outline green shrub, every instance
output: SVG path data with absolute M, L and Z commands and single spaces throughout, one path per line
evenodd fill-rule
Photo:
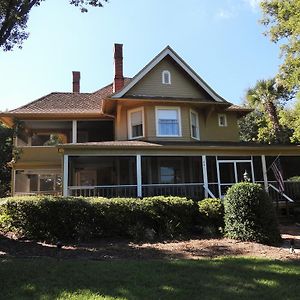
M 244 241 L 254 241 L 269 244 L 277 244 L 280 240 L 280 234 L 278 229 L 278 225 L 273 204 L 267 193 L 265 191 L 260 185 L 252 183 L 242 182 L 234 185 L 230 188 L 228 190 L 224 200 L 225 216 L 225 234 L 227 237 Z
M 214 228 L 216 232 L 220 231 L 220 229 L 224 228 L 224 206 L 221 199 L 215 198 L 207 198 L 200 201 L 198 202 L 200 217 L 200 221 L 201 225 L 207 227 Z
M 141 199 L 125 198 L 117 198 L 113 199 L 101 198 L 83 198 L 40 196 L 33 197 L 18 197 L 6 198 L 0 201 L 0 230 L 5 231 L 10 231 L 22 236 L 33 239 L 54 241 L 59 240 L 88 240 L 93 238 L 108 237 L 132 237 L 136 239 L 159 237 L 171 237 L 189 232 L 192 228 L 197 209 L 193 201 L 177 197 L 154 197 Z

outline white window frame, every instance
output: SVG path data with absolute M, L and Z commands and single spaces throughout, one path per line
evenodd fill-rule
M 171 85 L 171 75 L 170 71 L 167 70 L 163 70 L 162 73 L 162 84 L 169 85 Z M 167 83 L 165 80 L 165 74 L 168 74 L 169 81 Z
M 145 137 L 145 129 L 144 112 L 144 107 L 139 107 L 137 108 L 131 109 L 127 111 L 128 129 L 128 138 L 131 139 L 136 139 Z M 142 136 L 132 137 L 132 131 L 131 118 L 131 114 L 135 112 L 139 112 L 140 110 L 142 113 Z
M 227 115 L 225 114 L 218 114 L 218 123 L 219 127 L 227 127 Z M 223 125 L 220 121 L 222 116 L 223 118 L 224 116 L 224 123 Z
M 190 109 L 190 124 L 191 138 L 198 140 L 200 140 L 200 131 L 199 120 L 199 116 L 198 112 L 194 111 L 196 110 Z M 197 137 L 193 136 L 192 123 L 192 122 L 192 114 L 195 114 L 196 118 L 196 136 Z
M 156 106 L 155 109 L 155 116 L 156 132 L 156 136 L 159 137 L 182 137 L 181 119 L 181 111 L 180 107 L 166 106 Z M 178 120 L 179 131 L 178 135 L 163 135 L 159 134 L 159 126 L 158 111 L 161 110 L 177 110 Z

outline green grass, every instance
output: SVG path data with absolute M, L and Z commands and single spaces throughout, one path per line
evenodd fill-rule
M 60 261 L 53 259 L 3 259 L 0 264 L 0 299 L 107 299 L 210 299 L 300 299 L 300 261 L 276 261 L 248 258 L 228 258 L 197 260 L 168 260 L 134 261 L 129 260 L 113 261 L 67 260 Z

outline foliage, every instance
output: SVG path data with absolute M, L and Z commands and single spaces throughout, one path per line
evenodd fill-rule
M 267 193 L 265 191 L 259 184 L 245 182 L 241 182 L 234 185 L 230 188 L 228 190 L 224 200 L 225 216 L 225 233 L 227 237 L 244 241 L 252 241 L 269 244 L 277 244 L 280 240 L 280 236 L 277 221 L 273 204 Z
M 27 27 L 27 23 L 31 9 L 35 6 L 39 6 L 44 0 L 0 0 L 0 48 L 6 51 L 12 50 L 15 45 L 21 48 L 23 41 L 27 39 L 29 35 L 26 31 Z M 87 12 L 87 5 L 101 7 L 103 6 L 102 2 L 108 2 L 108 0 L 69 0 L 70 4 L 79 7 L 82 12 Z
M 201 223 L 205 226 L 209 226 L 215 228 L 217 232 L 219 229 L 224 227 L 224 207 L 223 203 L 221 199 L 213 198 L 207 198 L 200 201 L 198 202 L 200 217 L 200 219 Z
M 49 196 L 40 196 L 28 197 L 16 197 L 3 199 L 0 203 L 0 220 L 3 220 L 0 226 L 4 231 L 11 231 L 19 235 L 40 240 L 72 240 L 89 239 L 103 237 L 115 237 L 120 236 L 138 238 L 146 238 L 151 232 L 157 237 L 172 237 L 179 234 L 189 232 L 193 224 L 197 209 L 193 201 L 178 197 L 153 197 L 141 199 L 123 198 L 108 199 L 104 198 L 57 198 Z
M 12 150 L 13 130 L 11 129 L 6 127 L 0 123 L 0 197 L 4 197 L 9 195 L 10 189 L 11 174 L 11 170 L 8 164 L 12 159 Z
M 56 134 L 50 134 L 50 136 L 49 140 L 44 143 L 44 146 L 55 146 L 59 144 L 62 144 L 63 142 L 60 136 Z
M 295 88 L 299 90 L 300 84 L 300 18 L 299 14 L 300 10 L 300 0 L 290 0 L 286 1 L 278 0 L 262 0 L 261 5 L 263 16 L 261 21 L 267 28 L 266 36 L 267 34 L 273 43 L 282 42 L 281 53 L 284 58 L 284 60 L 280 68 L 279 75 L 280 81 L 291 90 L 291 89 Z
M 248 103 L 250 107 L 257 108 L 261 111 L 266 111 L 266 116 L 270 122 L 271 128 L 271 133 L 275 138 L 275 142 L 282 142 L 281 133 L 282 129 L 279 122 L 277 107 L 292 99 L 294 97 L 294 93 L 288 91 L 284 86 L 279 84 L 274 78 L 266 80 L 259 80 L 254 87 L 249 88 L 246 93 L 247 104 Z
M 291 129 L 291 133 L 290 140 L 293 143 L 300 143 L 300 97 L 296 102 L 294 106 L 295 107 L 288 108 L 282 111 L 281 114 L 281 120 L 282 124 L 286 127 L 288 127 Z
M 256 142 L 272 144 L 275 143 L 290 143 L 293 132 L 293 128 L 285 121 L 285 104 L 294 97 L 294 92 L 289 92 L 284 86 L 277 84 L 276 79 L 270 79 L 268 80 L 259 80 L 254 87 L 249 88 L 246 93 L 246 106 L 253 108 L 253 112 L 250 113 L 243 118 L 239 120 L 239 125 L 240 137 L 242 141 L 251 142 Z

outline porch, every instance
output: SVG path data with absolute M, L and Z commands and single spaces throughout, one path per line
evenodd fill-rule
M 280 158 L 283 170 L 285 189 L 283 196 L 279 192 L 277 183 L 270 167 L 276 156 L 208 156 L 204 155 L 198 156 L 154 156 L 146 155 L 124 156 L 73 156 L 64 155 L 64 162 L 64 185 L 63 194 L 73 196 L 133 197 L 145 197 L 159 195 L 166 195 L 182 196 L 197 200 L 207 197 L 223 197 L 230 186 L 237 182 L 244 181 L 246 176 L 250 181 L 262 184 L 276 202 L 291 202 L 300 200 L 300 182 L 294 181 L 300 171 L 300 158 L 296 156 L 285 156 Z

